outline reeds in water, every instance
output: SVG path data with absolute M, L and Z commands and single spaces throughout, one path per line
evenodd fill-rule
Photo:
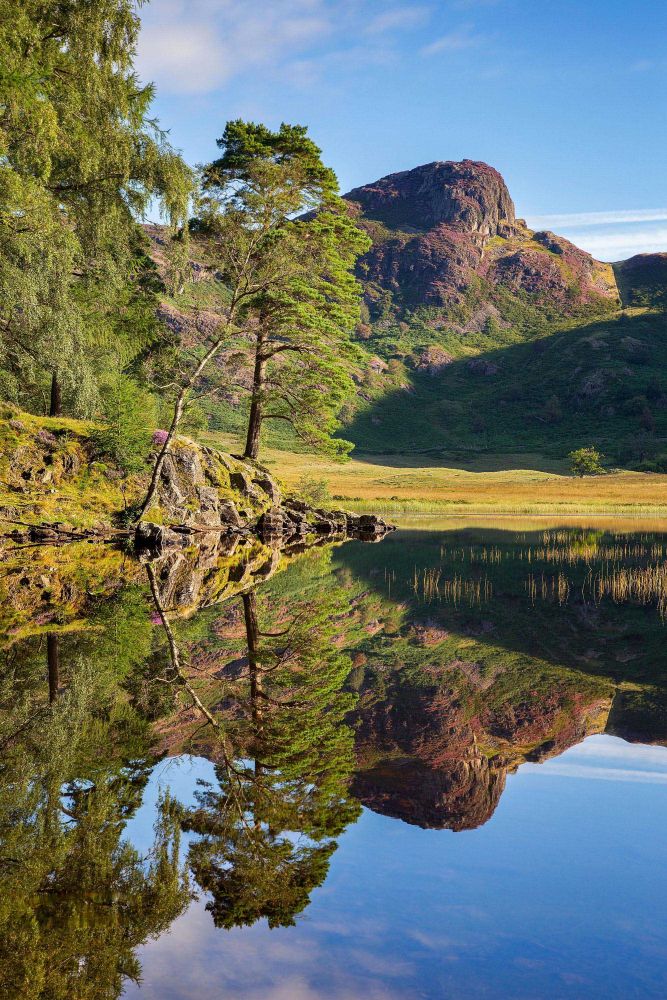
M 464 603 L 474 606 L 478 606 L 492 599 L 493 593 L 491 581 L 485 576 L 480 579 L 467 579 L 458 574 L 448 577 L 443 577 L 441 568 L 425 568 L 420 571 L 415 567 L 411 583 L 413 591 L 422 602 L 427 603 L 443 602 L 458 605 Z

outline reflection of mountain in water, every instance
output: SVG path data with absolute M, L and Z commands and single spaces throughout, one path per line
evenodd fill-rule
M 337 573 L 362 585 L 376 614 L 357 649 L 352 680 L 361 697 L 354 717 L 359 767 L 354 779 L 353 790 L 369 808 L 423 826 L 468 829 L 488 821 L 505 786 L 505 775 L 525 761 L 539 761 L 559 754 L 591 734 L 605 732 L 643 742 L 664 743 L 667 739 L 667 677 L 664 654 L 665 627 L 660 611 L 666 590 L 654 587 L 643 592 L 636 581 L 664 581 L 664 535 L 627 535 L 564 529 L 558 532 L 509 532 L 481 530 L 400 533 L 371 554 L 354 545 L 336 552 Z
M 559 754 L 589 735 L 603 731 L 611 699 L 603 694 L 580 697 L 576 692 L 566 695 L 556 691 L 512 711 L 502 705 L 497 711 L 478 702 L 476 688 L 452 690 L 401 688 L 385 693 L 385 701 L 358 711 L 357 752 L 361 767 L 354 776 L 353 789 L 363 803 L 374 810 L 424 827 L 470 829 L 483 825 L 492 816 L 505 786 L 506 774 L 525 760 L 542 760 Z

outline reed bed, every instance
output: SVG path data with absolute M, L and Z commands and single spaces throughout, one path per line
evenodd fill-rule
M 608 599 L 618 604 L 632 603 L 644 606 L 654 605 L 663 620 L 667 620 L 667 543 L 648 533 L 633 537 L 586 531 L 577 534 L 566 529 L 551 529 L 544 532 L 534 541 L 527 536 L 515 536 L 515 543 L 508 545 L 478 543 L 451 545 L 440 543 L 440 566 L 420 569 L 415 568 L 410 585 L 414 593 L 425 603 L 440 601 L 456 604 L 478 605 L 493 598 L 493 583 L 485 571 L 510 563 L 524 563 L 529 570 L 523 586 L 531 602 L 554 601 L 561 605 L 566 605 L 575 594 L 578 599 L 597 605 Z M 568 567 L 574 570 L 578 567 L 588 568 L 582 583 L 580 571 L 575 581 L 567 571 Z M 474 576 L 466 576 L 465 566 L 480 567 Z M 452 573 L 452 563 L 462 565 Z
M 561 605 L 566 604 L 575 590 L 583 599 L 597 606 L 607 598 L 618 604 L 633 603 L 644 606 L 655 605 L 663 621 L 667 620 L 667 563 L 637 567 L 622 567 L 606 563 L 596 572 L 590 571 L 582 585 L 575 587 L 563 572 L 554 575 L 530 574 L 525 582 L 525 588 L 533 605 L 539 600 L 555 600 Z

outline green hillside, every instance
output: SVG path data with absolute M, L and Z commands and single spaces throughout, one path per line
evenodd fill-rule
M 667 469 L 667 314 L 656 309 L 627 309 L 595 319 L 571 319 L 564 323 L 520 329 L 488 325 L 484 332 L 467 338 L 430 329 L 418 321 L 374 331 L 363 347 L 377 357 L 371 360 L 356 400 L 346 417 L 344 432 L 360 450 L 376 453 L 422 452 L 452 457 L 489 452 L 542 452 L 545 456 L 563 457 L 574 447 L 594 443 L 615 463 L 632 466 L 654 460 L 663 453 Z M 453 359 L 439 365 L 437 347 Z M 435 357 L 431 370 L 419 360 Z

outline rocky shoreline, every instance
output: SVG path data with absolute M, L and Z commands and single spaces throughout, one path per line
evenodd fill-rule
M 318 508 L 312 508 L 299 500 L 287 500 L 279 507 L 271 508 L 260 517 L 256 525 L 248 526 L 225 525 L 217 527 L 180 524 L 162 525 L 149 521 L 142 521 L 136 528 L 133 536 L 135 549 L 138 554 L 158 557 L 171 549 L 187 547 L 197 542 L 197 536 L 210 536 L 213 531 L 225 536 L 258 537 L 264 544 L 291 547 L 321 540 L 357 539 L 367 542 L 379 541 L 396 528 L 377 515 L 352 513 L 339 510 L 328 511 Z
M 255 535 L 265 542 L 286 546 L 311 538 L 357 537 L 367 541 L 378 540 L 393 528 L 379 516 L 313 507 L 304 501 L 284 496 L 280 485 L 272 474 L 259 463 L 217 451 L 184 438 L 178 438 L 164 463 L 155 506 L 149 509 L 144 520 L 136 528 L 134 541 L 138 551 L 159 554 L 170 548 L 190 545 L 197 534 L 214 531 L 226 535 Z

